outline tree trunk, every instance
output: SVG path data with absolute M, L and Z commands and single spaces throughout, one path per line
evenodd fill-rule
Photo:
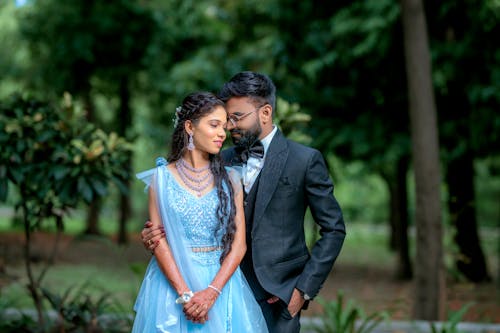
M 32 232 L 27 205 L 23 202 L 22 208 L 25 241 L 24 246 L 24 256 L 25 266 L 28 278 L 27 288 L 30 294 L 34 304 L 37 313 L 38 323 L 41 328 L 45 327 L 45 318 L 43 312 L 43 308 L 42 297 L 40 294 L 40 287 L 34 275 L 31 263 L 31 238 Z
M 460 252 L 456 262 L 457 269 L 469 280 L 473 282 L 486 282 L 491 281 L 491 277 L 489 276 L 485 259 L 480 242 L 477 225 L 475 205 L 475 198 L 473 178 L 474 177 L 473 160 L 472 152 L 468 151 L 448 163 L 446 180 L 448 185 L 449 193 L 448 204 L 451 222 L 456 228 L 455 240 Z
M 471 107 L 467 97 L 461 86 L 454 84 L 449 84 L 449 94 L 442 103 L 453 110 L 450 121 L 454 123 L 454 134 L 460 136 L 464 143 L 458 150 L 456 140 L 449 138 L 446 144 L 451 157 L 447 162 L 446 177 L 448 188 L 448 207 L 450 215 L 450 224 L 456 227 L 455 242 L 460 253 L 456 259 L 456 267 L 468 280 L 476 283 L 487 282 L 492 279 L 489 275 L 478 232 L 478 225 L 476 215 L 474 180 L 474 153 L 471 148 L 474 140 L 471 134 Z
M 101 209 L 102 201 L 103 200 L 99 197 L 94 197 L 88 208 L 87 212 L 86 229 L 83 233 L 90 235 L 99 235 L 101 234 L 99 228 L 99 217 Z
M 386 181 L 389 192 L 389 224 L 390 228 L 389 239 L 389 249 L 393 252 L 398 252 L 399 247 L 400 243 L 399 242 L 397 233 L 398 227 L 398 220 L 401 215 L 398 210 L 399 210 L 398 185 L 396 180 L 391 176 L 382 175 Z
M 413 162 L 416 186 L 416 214 L 415 219 L 417 231 L 415 274 L 415 300 L 413 312 L 415 319 L 430 320 L 444 320 L 444 307 L 445 285 L 443 259 L 440 193 L 440 171 L 438 134 L 434 93 L 432 88 L 431 69 L 426 23 L 422 0 L 401 0 L 402 17 L 404 36 L 406 66 L 409 94 L 409 107 Z
M 397 246 L 398 256 L 398 260 L 396 270 L 396 278 L 403 280 L 410 280 L 413 276 L 411 263 L 409 255 L 408 228 L 408 215 L 407 188 L 406 177 L 409 163 L 407 157 L 402 157 L 397 164 L 397 172 L 396 189 L 395 191 L 396 195 L 395 199 L 396 203 L 394 204 L 397 208 L 395 211 L 397 224 L 395 222 L 395 238 Z
M 127 133 L 130 129 L 132 125 L 132 113 L 130 107 L 130 91 L 128 85 L 128 77 L 124 76 L 120 82 L 120 108 L 118 118 L 118 133 L 120 136 L 127 137 Z M 118 244 L 126 244 L 128 240 L 127 235 L 127 222 L 131 214 L 131 207 L 130 198 L 128 193 L 120 193 L 119 229 L 118 236 Z M 132 166 L 132 153 L 128 153 L 128 162 L 124 165 L 131 170 Z M 124 185 L 128 191 L 130 188 L 130 182 L 126 181 Z
M 118 244 L 125 244 L 128 242 L 127 231 L 127 222 L 129 218 L 131 213 L 130 208 L 131 203 L 130 202 L 130 198 L 128 194 L 123 194 L 123 192 L 120 196 L 120 202 L 119 223 Z M 128 180 L 124 185 L 129 189 L 130 187 L 130 182 Z
M 396 251 L 398 259 L 396 265 L 396 278 L 400 280 L 410 280 L 413 276 L 411 263 L 409 255 L 408 228 L 408 215 L 407 192 L 406 176 L 409 162 L 407 157 L 402 157 L 397 161 L 395 170 L 391 174 L 382 172 L 382 176 L 386 181 L 389 190 L 390 212 L 390 241 L 389 245 L 392 250 Z
M 95 197 L 90 204 L 87 210 L 86 227 L 84 234 L 95 235 L 100 235 L 101 233 L 99 229 L 99 221 L 100 211 L 102 203 L 101 198 Z M 96 123 L 94 106 L 90 92 L 90 85 L 86 85 L 83 90 L 82 96 L 84 107 L 85 112 L 85 116 L 88 122 L 92 123 Z

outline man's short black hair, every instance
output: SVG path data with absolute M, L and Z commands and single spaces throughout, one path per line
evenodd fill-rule
M 234 76 L 227 82 L 223 86 L 218 94 L 219 98 L 225 102 L 232 97 L 248 97 L 254 100 L 258 104 L 262 104 L 266 103 L 270 104 L 275 111 L 276 95 L 276 88 L 272 80 L 267 75 L 249 71 L 245 71 L 239 73 Z

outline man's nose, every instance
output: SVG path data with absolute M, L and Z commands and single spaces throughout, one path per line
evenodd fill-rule
M 231 130 L 231 129 L 235 128 L 235 126 L 232 121 L 228 120 L 226 124 L 226 128 L 227 130 Z

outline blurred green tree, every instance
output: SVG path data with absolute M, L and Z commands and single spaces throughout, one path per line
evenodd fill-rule
M 82 121 L 74 112 L 71 97 L 67 94 L 62 108 L 57 108 L 47 103 L 15 95 L 0 102 L 0 144 L 3 148 L 0 152 L 0 201 L 6 200 L 10 186 L 14 186 L 20 195 L 15 207 L 22 217 L 25 238 L 24 257 L 29 282 L 27 286 L 37 310 L 40 327 L 44 327 L 43 303 L 41 293 L 41 283 L 45 274 L 53 259 L 49 258 L 44 268 L 36 278 L 31 265 L 32 257 L 30 242 L 32 233 L 49 221 L 54 221 L 57 232 L 57 239 L 64 227 L 64 217 L 83 200 L 89 205 L 96 196 L 108 195 L 109 183 L 114 183 L 125 195 L 127 190 L 125 184 L 131 176 L 129 170 L 125 167 L 131 147 L 129 143 L 115 133 L 107 134 L 93 125 Z M 51 253 L 56 254 L 57 240 Z
M 366 168 L 381 174 L 388 184 L 391 212 L 390 219 L 393 229 L 393 242 L 399 254 L 397 276 L 405 278 L 411 277 L 407 235 L 408 211 L 406 179 L 410 160 L 410 141 L 408 124 L 406 82 L 399 5 L 390 0 L 374 1 L 338 1 L 320 6 L 313 1 L 296 4 L 288 0 L 272 1 L 281 11 L 273 11 L 269 3 L 263 9 L 268 9 L 264 27 L 269 24 L 280 27 L 273 53 L 275 76 L 283 98 L 298 103 L 314 117 L 309 128 L 315 145 L 325 152 L 333 152 L 345 160 L 362 160 Z M 467 279 L 478 282 L 489 279 L 478 236 L 475 211 L 473 161 L 492 154 L 498 156 L 500 114 L 496 112 L 499 102 L 499 55 L 494 36 L 498 31 L 499 6 L 495 1 L 476 2 L 468 1 L 457 3 L 451 0 L 438 3 L 426 1 L 433 66 L 433 82 L 438 89 L 436 93 L 441 146 L 441 155 L 448 192 L 447 200 L 452 223 L 458 232 L 456 240 L 460 250 L 457 266 Z M 463 68 L 475 68 L 467 72 Z
M 448 193 L 447 202 L 451 225 L 455 227 L 455 241 L 458 247 L 456 258 L 457 269 L 469 280 L 475 282 L 483 282 L 491 280 L 479 238 L 476 205 L 474 161 L 489 156 L 498 156 L 500 151 L 500 116 L 498 109 L 500 102 L 500 51 L 495 38 L 500 32 L 500 3 L 492 1 L 447 1 L 439 5 L 431 1 L 426 1 L 426 14 L 429 19 L 429 29 L 434 66 L 433 72 L 440 123 L 442 151 L 445 181 Z
M 398 251 L 397 277 L 408 278 L 412 276 L 407 230 L 409 222 L 407 176 L 411 161 L 407 94 L 399 4 L 391 0 L 369 1 L 352 1 L 342 0 L 333 2 L 277 0 L 262 2 L 257 0 L 235 1 L 154 0 L 147 2 L 132 2 L 152 12 L 156 29 L 150 34 L 145 33 L 133 39 L 139 46 L 143 37 L 151 38 L 150 42 L 142 45 L 145 52 L 140 69 L 133 82 L 133 98 L 149 104 L 151 121 L 145 128 L 148 136 L 163 144 L 170 128 L 171 118 L 176 105 L 187 92 L 202 89 L 216 91 L 225 80 L 240 70 L 254 70 L 269 73 L 277 83 L 280 97 L 292 104 L 297 103 L 313 117 L 306 130 L 314 145 L 327 154 L 334 154 L 346 161 L 361 160 L 366 172 L 378 173 L 386 182 L 390 198 L 391 245 Z M 498 155 L 498 137 L 500 122 L 498 113 L 500 72 L 495 37 L 498 30 L 498 1 L 446 1 L 438 3 L 426 1 L 433 65 L 433 79 L 436 89 L 441 148 L 451 222 L 455 224 L 460 251 L 458 265 L 466 277 L 476 281 L 487 280 L 488 276 L 478 237 L 463 237 L 468 234 L 477 235 L 477 223 L 465 223 L 475 216 L 474 177 L 470 162 L 490 155 Z M 64 35 L 64 29 L 73 30 L 73 37 L 45 41 L 40 33 L 39 47 L 35 48 L 36 64 L 28 80 L 41 90 L 55 82 L 40 79 L 45 72 L 60 76 L 69 69 L 79 67 L 79 61 L 67 66 L 66 59 L 51 64 L 50 48 L 81 61 L 88 67 L 91 97 L 102 94 L 115 103 L 120 80 L 107 75 L 117 68 L 102 66 L 99 70 L 85 63 L 101 54 L 91 47 L 103 30 L 129 29 L 124 23 L 117 27 L 93 12 L 96 1 L 60 3 L 42 0 L 35 3 L 55 5 L 57 9 L 41 11 L 37 24 L 26 23 L 34 29 L 47 30 L 44 26 L 62 26 L 57 32 Z M 67 74 L 63 76 L 79 80 L 86 73 Z M 94 30 L 94 19 L 101 28 Z M 54 18 L 58 12 L 65 19 Z M 475 70 L 464 71 L 467 65 Z
M 99 91 L 110 99 L 117 97 L 118 101 L 114 116 L 115 129 L 119 135 L 132 139 L 134 135 L 132 130 L 133 112 L 131 108 L 132 84 L 136 74 L 146 67 L 145 59 L 157 25 L 151 10 L 136 0 L 122 0 L 119 5 L 112 2 L 83 0 L 64 2 L 49 0 L 42 0 L 31 3 L 22 9 L 20 17 L 20 33 L 29 43 L 33 60 L 36 65 L 34 69 L 36 80 L 33 80 L 33 88 L 39 91 L 48 91 L 50 96 L 57 96 L 66 91 L 83 101 L 88 121 L 98 122 L 92 94 L 97 85 Z M 118 243 L 125 243 L 127 239 L 126 222 L 130 215 L 130 196 L 120 194 L 119 228 Z M 87 233 L 99 233 L 97 224 L 100 202 L 97 198 L 92 204 L 87 219 Z M 129 162 L 123 166 L 131 170 L 132 164 L 132 152 L 129 152 Z M 126 187 L 130 186 L 127 180 Z

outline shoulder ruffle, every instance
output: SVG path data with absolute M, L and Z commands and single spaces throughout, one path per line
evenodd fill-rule
M 145 191 L 146 192 L 151 185 L 153 179 L 157 169 L 164 166 L 168 165 L 168 164 L 167 160 L 163 157 L 157 157 L 155 163 L 156 161 L 156 168 L 154 168 L 140 172 L 136 174 L 136 178 L 142 181 L 146 184 Z

